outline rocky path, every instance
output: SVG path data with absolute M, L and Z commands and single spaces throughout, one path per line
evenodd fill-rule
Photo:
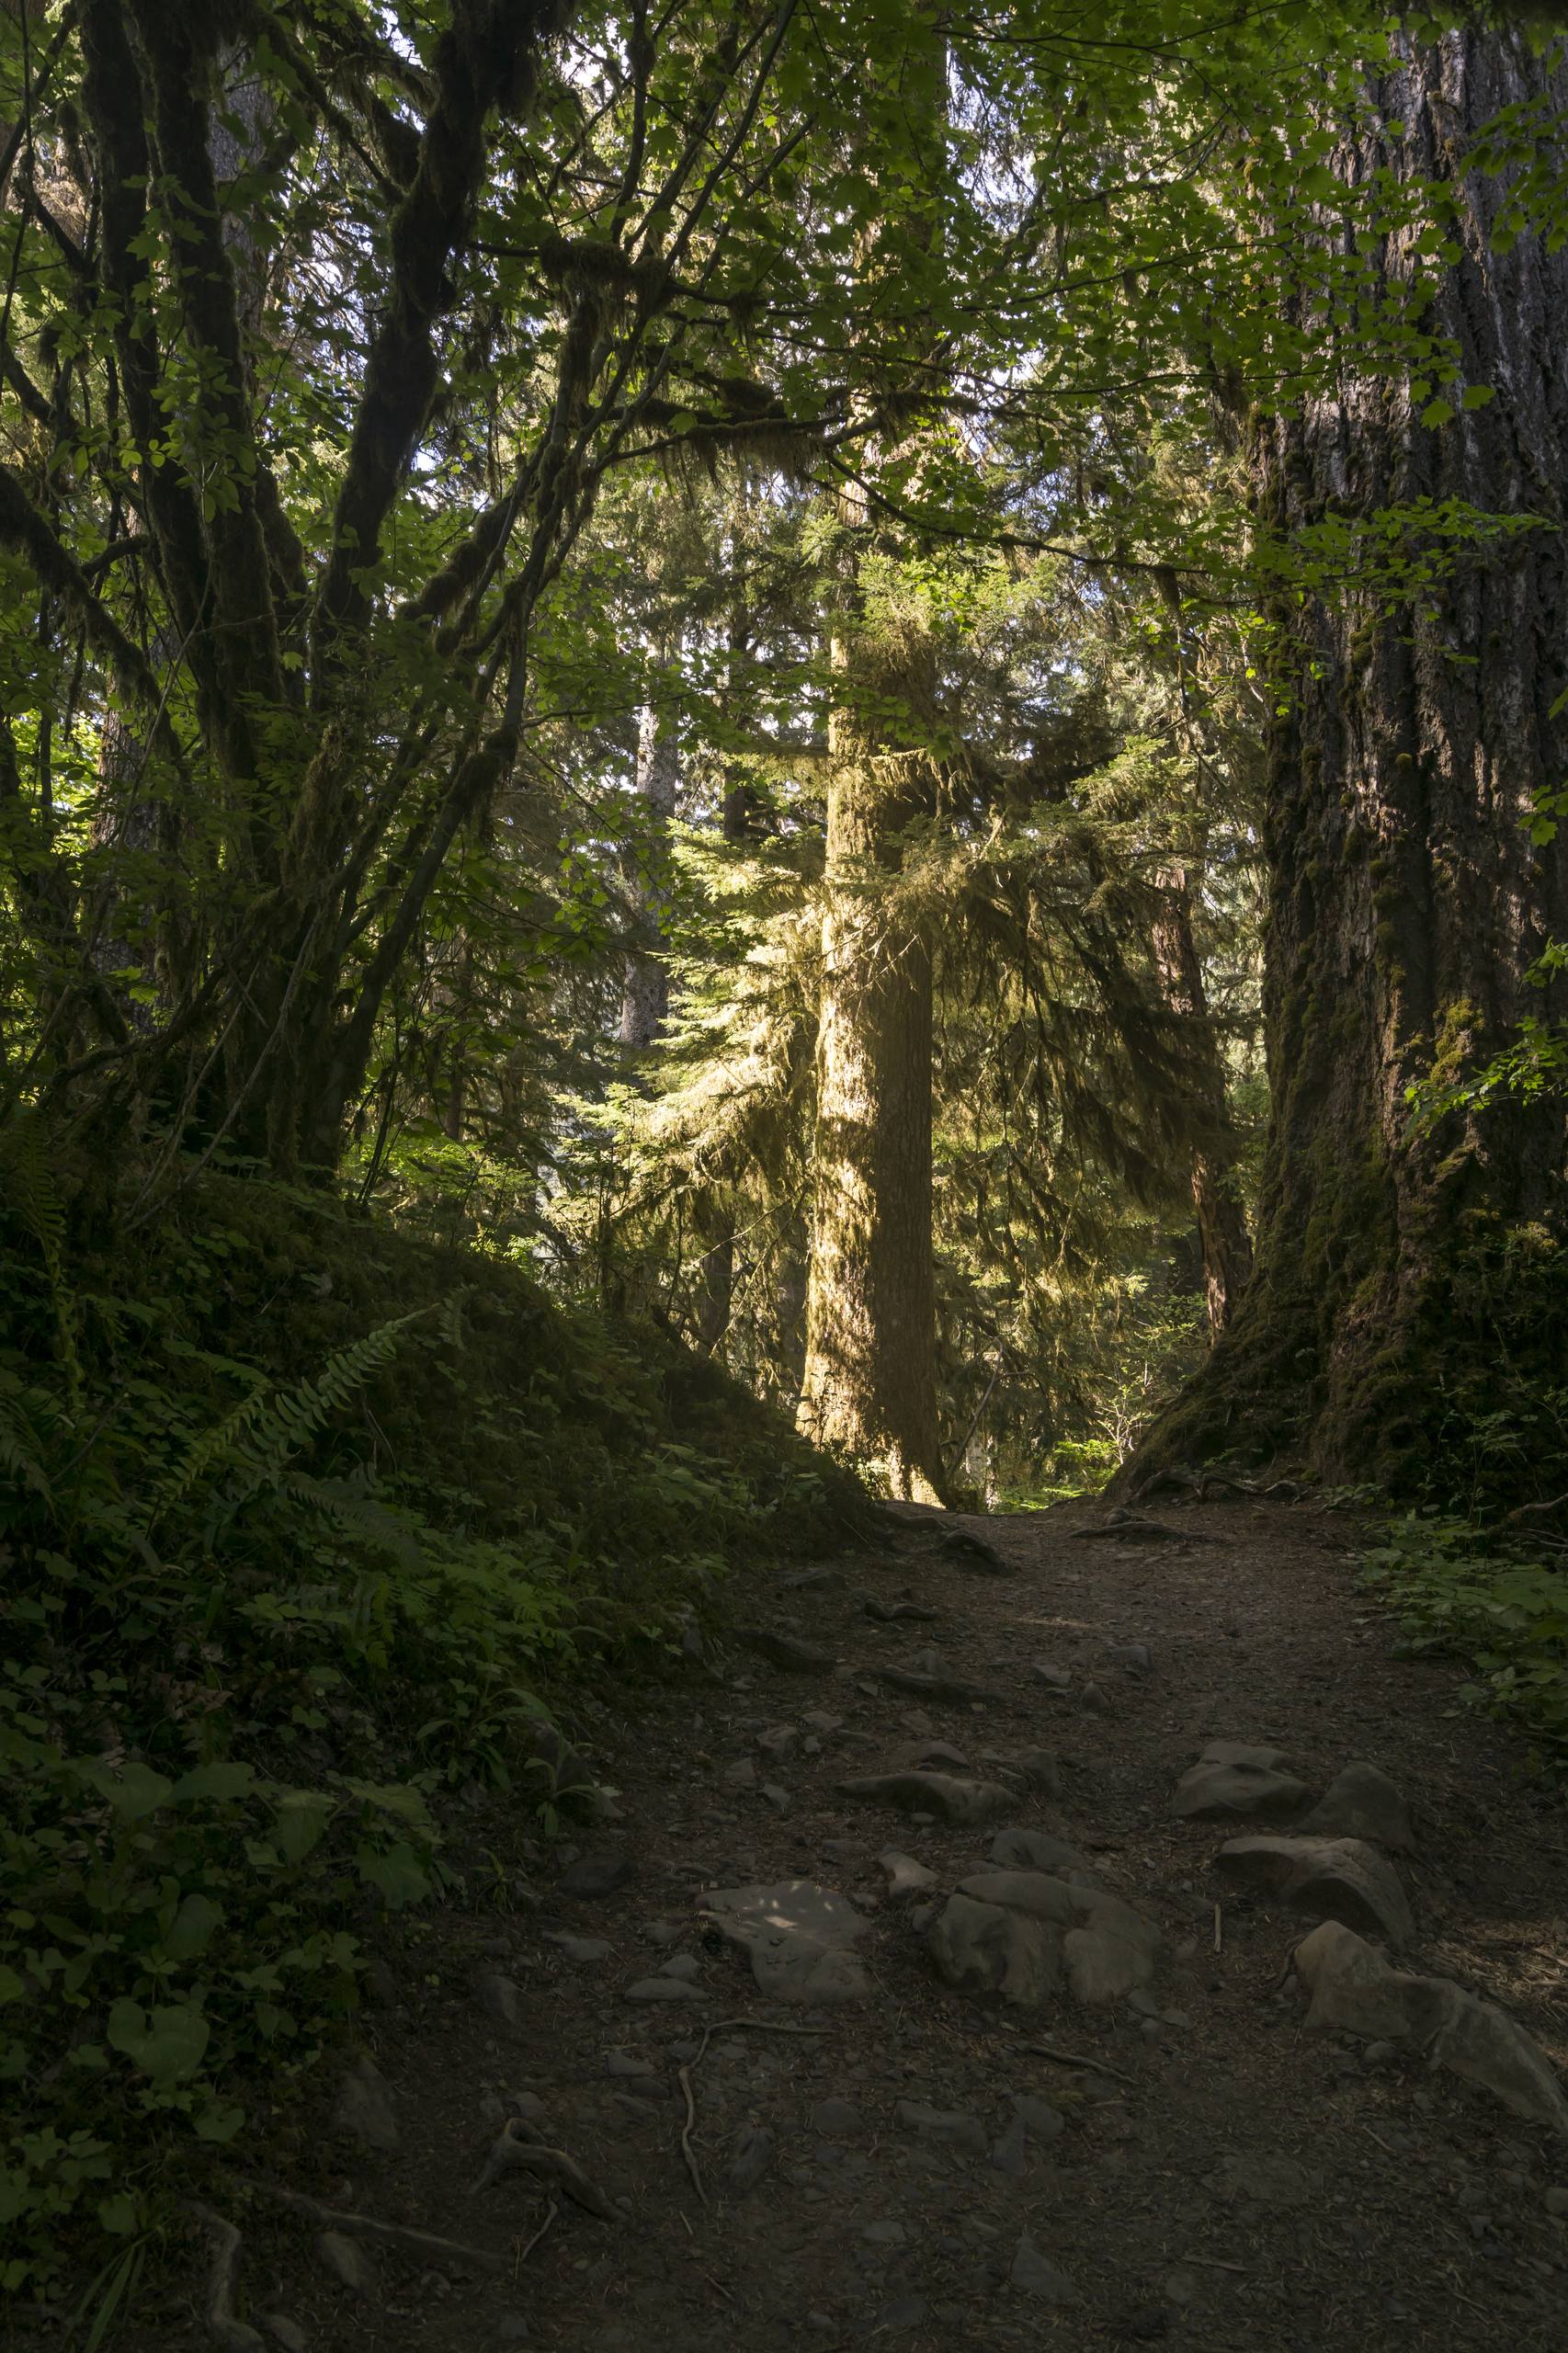
M 1568 2347 L 1568 2113 L 1553 2070 L 1568 2057 L 1568 1860 L 1561 1803 L 1528 1781 L 1512 1743 L 1458 1708 L 1453 1673 L 1397 1657 L 1393 1631 L 1355 1596 L 1347 1530 L 1308 1504 L 1161 1506 L 1168 1535 L 1111 1531 L 1092 1506 L 988 1522 L 908 1512 L 881 1550 L 756 1585 L 744 1635 L 591 1731 L 595 1768 L 619 1794 L 609 1818 L 516 1869 L 505 1829 L 475 1814 L 464 1909 L 415 1924 L 388 1961 L 358 2064 L 257 2194 L 235 2192 L 232 2313 L 170 2306 L 144 2323 L 139 2344 L 470 2353 L 521 2343 L 580 2353 L 676 2353 L 676 2348 L 1102 2347 L 1168 2340 L 1195 2353 Z

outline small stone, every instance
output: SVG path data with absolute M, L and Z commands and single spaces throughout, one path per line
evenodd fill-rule
M 859 2110 L 849 2101 L 836 2097 L 829 2097 L 820 2101 L 812 2112 L 812 2123 L 815 2130 L 827 2135 L 846 2136 L 864 2131 L 863 2120 Z
M 1106 1654 L 1110 1662 L 1135 1675 L 1147 1676 L 1152 1673 L 1153 1665 L 1153 1654 L 1149 1646 L 1143 1643 L 1111 1645 Z
M 681 1925 L 664 1920 L 653 1920 L 643 1924 L 642 1932 L 648 1940 L 660 1947 L 665 1947 L 677 1943 L 686 1932 Z
M 523 2090 L 512 2094 L 510 2103 L 511 2112 L 520 2119 L 529 2123 L 541 2124 L 546 2120 L 548 2112 L 544 2102 L 534 2091 Z
M 1185 2308 L 1194 2301 L 1199 2291 L 1199 2283 L 1196 2274 L 1178 2268 L 1166 2274 L 1162 2283 L 1162 2291 L 1166 2302 L 1179 2308 Z
M 1013 2177 L 1021 2176 L 1025 2169 L 1027 2128 L 1022 2117 L 1016 2114 L 990 2149 L 990 2163 L 994 2169 Z
M 779 1580 L 779 1590 L 789 1592 L 836 1590 L 845 1582 L 842 1573 L 831 1566 L 819 1565 L 792 1573 Z
M 1051 1798 L 1059 1798 L 1062 1791 L 1062 1779 L 1060 1763 L 1054 1754 L 1042 1748 L 1033 1748 L 1023 1753 L 1017 1759 L 1017 1768 L 1030 1790 Z
M 925 1739 L 908 1743 L 896 1756 L 894 1761 L 903 1768 L 934 1768 L 938 1769 L 947 1768 L 960 1774 L 969 1770 L 969 1760 L 963 1753 L 950 1744 L 940 1739 Z
M 521 2005 L 522 1995 L 520 1987 L 510 1978 L 499 1973 L 485 1973 L 476 1981 L 476 1991 L 482 2006 L 495 2022 L 510 2029 L 518 2029 L 522 2023 Z
M 635 1866 L 631 1859 L 624 1855 L 606 1852 L 585 1855 L 570 1865 L 558 1882 L 560 1894 L 577 1899 L 602 1898 L 619 1892 L 634 1877 Z
M 518 2344 L 528 2341 L 530 2334 L 529 2324 L 523 2314 L 516 2313 L 502 2313 L 496 2325 L 496 2337 L 498 2342 L 504 2345 Z
M 806 1673 L 831 1670 L 835 1663 L 831 1653 L 770 1628 L 753 1626 L 735 1629 L 736 1639 L 765 1659 L 779 1672 Z
M 725 1768 L 722 1778 L 727 1785 L 740 1788 L 753 1788 L 756 1782 L 756 1764 L 748 1757 L 737 1761 Z
M 1022 2291 L 1051 2305 L 1069 2304 L 1077 2302 L 1077 2293 L 1069 2279 L 1047 2259 L 1025 2232 L 1017 2240 L 1009 2275 L 1012 2284 Z
M 747 2124 L 737 2134 L 726 2176 L 727 2187 L 737 2196 L 746 2194 L 758 2183 L 773 2163 L 775 2156 L 775 2137 L 767 2128 Z
M 263 2325 L 275 2341 L 285 2348 L 285 2353 L 307 2353 L 309 2340 L 302 2327 L 290 2316 L 277 2312 L 266 2316 Z
M 1408 1805 L 1394 1784 L 1378 1768 L 1363 1760 L 1346 1765 L 1301 1825 L 1304 1831 L 1366 1840 L 1394 1851 L 1413 1852 L 1416 1842 Z
M 1066 2127 L 1062 2115 L 1049 2100 L 1039 2095 L 1026 2093 L 1012 2095 L 1012 2105 L 1017 2118 L 1025 2127 L 1031 2138 L 1049 2143 L 1061 2135 Z
M 977 1826 L 1015 1807 L 1014 1793 L 998 1783 L 956 1778 L 943 1773 L 905 1771 L 860 1778 L 839 1784 L 839 1794 L 885 1803 L 907 1812 L 924 1811 L 958 1827 Z
M 892 2334 L 921 2326 L 926 2319 L 928 2309 L 926 2300 L 916 2295 L 905 2295 L 892 2300 L 881 2308 L 875 2319 L 874 2329 L 876 2334 Z
M 652 2063 L 641 2055 L 623 2049 L 613 2049 L 606 2053 L 606 2070 L 610 2076 L 623 2078 L 640 2077 L 646 2078 L 655 2075 L 656 2071 Z
M 777 1782 L 768 1782 L 762 1785 L 761 1794 L 766 1802 L 779 1814 L 789 1812 L 791 1801 L 788 1790 Z
M 1032 1678 L 1056 1692 L 1065 1693 L 1072 1684 L 1073 1677 L 1071 1669 L 1036 1661 L 1029 1669 Z
M 609 1941 L 604 1938 L 576 1936 L 565 1931 L 545 1930 L 542 1938 L 557 1947 L 569 1961 L 584 1964 L 598 1961 L 610 1957 L 613 1949 Z
M 340 2132 L 367 2148 L 391 2152 L 399 2146 L 399 2129 L 389 2086 L 369 2054 L 362 2054 L 345 2075 L 333 2120 Z
M 1083 1685 L 1077 1693 L 1077 1703 L 1081 1712 L 1098 1717 L 1108 1717 L 1111 1712 L 1110 1703 L 1097 1683 L 1090 1681 Z
M 785 1723 L 766 1728 L 757 1733 L 757 1745 L 773 1757 L 781 1760 L 790 1754 L 799 1737 L 796 1726 Z
M 873 2245 L 895 2247 L 904 2245 L 908 2235 L 903 2223 L 894 2219 L 881 2219 L 864 2226 L 860 2234 L 866 2242 Z
M 694 1983 L 700 1975 L 701 1963 L 695 1955 L 683 1953 L 674 1955 L 664 1963 L 657 1973 L 661 1976 L 688 1983 Z
M 804 1712 L 802 1721 L 825 1738 L 841 1730 L 845 1720 L 841 1715 L 824 1711 L 812 1710 Z
M 1568 2186 L 1554 2186 L 1547 2188 L 1543 2194 L 1542 2202 L 1545 2211 L 1557 2218 L 1568 2217 Z
M 888 1893 L 895 1898 L 921 1893 L 937 1884 L 937 1874 L 916 1860 L 896 1849 L 884 1848 L 879 1856 L 878 1860 L 888 1881 Z
M 324 2230 L 317 2234 L 314 2244 L 320 2260 L 339 2283 L 358 2296 L 374 2293 L 377 2284 L 376 2269 L 366 2249 L 355 2239 L 336 2231 Z
M 941 2111 L 918 2101 L 899 2100 L 896 2111 L 900 2122 L 922 2137 L 956 2149 L 966 2154 L 978 2155 L 985 2154 L 986 2143 L 984 2131 L 978 2119 L 963 2111 Z
M 624 1999 L 639 2003 L 701 2000 L 706 1998 L 699 1989 L 681 1980 L 662 1974 L 638 1980 L 625 1989 Z
M 1362 2054 L 1363 2063 L 1367 2069 L 1372 2070 L 1390 2064 L 1397 2056 L 1397 2045 L 1392 2040 L 1381 2040 L 1369 2044 Z

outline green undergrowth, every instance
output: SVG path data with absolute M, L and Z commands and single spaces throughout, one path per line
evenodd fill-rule
M 243 2142 L 356 2006 L 368 1935 L 381 1908 L 438 1902 L 453 1883 L 439 1836 L 445 1790 L 477 1780 L 515 1790 L 549 1831 L 558 1799 L 529 1729 L 587 1672 L 657 1662 L 735 1564 L 840 1534 L 856 1504 L 851 1484 L 722 1375 L 655 1333 L 562 1310 L 514 1267 L 414 1243 L 324 1199 L 207 1175 L 155 1225 L 128 1235 L 114 1202 L 89 1210 L 23 1122 L 0 1132 L 0 2287 L 47 2295 L 62 2268 L 103 2267 L 82 2340 L 127 2284 L 170 2181 L 203 2145 Z
M 1473 1523 L 1414 1512 L 1390 1524 L 1363 1561 L 1362 1581 L 1396 1611 L 1411 1651 L 1461 1660 L 1471 1671 L 1461 1694 L 1469 1703 L 1512 1724 L 1525 1736 L 1538 1768 L 1568 1773 L 1568 1571 L 1491 1540 Z

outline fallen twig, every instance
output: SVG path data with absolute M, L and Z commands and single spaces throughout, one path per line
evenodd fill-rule
M 192 2201 L 186 2210 L 203 2225 L 211 2242 L 213 2252 L 209 2279 L 207 2318 L 210 2331 L 226 2353 L 265 2353 L 264 2341 L 257 2332 L 237 2319 L 233 2307 L 233 2287 L 243 2240 L 236 2227 L 210 2208 Z
M 678 2079 L 686 2100 L 687 2115 L 680 2135 L 680 2145 L 689 2174 L 701 2203 L 706 2206 L 708 2202 L 699 2167 L 691 2141 L 691 2135 L 696 2120 L 696 2109 L 690 2077 L 690 2065 L 682 2065 L 678 2072 Z
M 486 2273 L 499 2275 L 506 2269 L 506 2258 L 432 2234 L 372 2216 L 331 2207 L 304 2194 L 270 2182 L 251 2179 L 248 2186 L 267 2198 L 305 2213 L 324 2225 L 354 2236 L 370 2238 L 428 2257 L 439 2257 Z
M 705 2028 L 697 2054 L 689 2063 L 693 2068 L 700 2063 L 711 2036 L 732 2029 L 739 2029 L 794 2036 L 822 2037 L 830 2030 L 826 2028 L 797 2026 L 745 2018 L 734 2018 L 713 2022 Z
M 1221 1905 L 1217 1901 L 1213 1906 L 1213 1949 L 1217 1954 L 1222 1952 L 1222 1915 Z
M 606 2194 L 588 2177 L 567 2153 L 542 2143 L 521 2119 L 509 2119 L 493 2147 L 472 2194 L 477 2196 L 508 2170 L 521 2169 L 553 2177 L 575 2203 L 599 2218 L 613 2222 L 620 2218 Z
M 1095 2057 L 1069 2052 L 1052 2044 L 1035 2042 L 1022 2046 L 1028 2052 L 1045 2057 L 1070 2067 L 1099 2073 L 1112 2080 L 1132 2087 L 1134 2079 Z
M 544 2220 L 517 2255 L 514 2268 L 514 2278 L 546 2234 L 557 2218 L 561 2210 L 558 2201 L 551 2200 Z

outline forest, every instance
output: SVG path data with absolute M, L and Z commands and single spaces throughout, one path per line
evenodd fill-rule
M 754 1573 L 946 1529 L 954 1555 L 1257 1507 L 1343 1515 L 1361 1590 L 1354 1602 L 1461 1699 L 1449 1740 L 1492 1743 L 1559 1809 L 1568 1706 L 1568 10 L 1300 0 L 0 0 L 0 2276 L 21 2347 L 182 2345 L 166 2282 L 215 2265 L 187 2341 L 261 2347 L 233 2280 L 232 2167 L 267 2165 L 363 2019 L 387 1941 L 434 1936 L 594 1815 L 577 1750 L 601 1716 L 711 1667 Z

